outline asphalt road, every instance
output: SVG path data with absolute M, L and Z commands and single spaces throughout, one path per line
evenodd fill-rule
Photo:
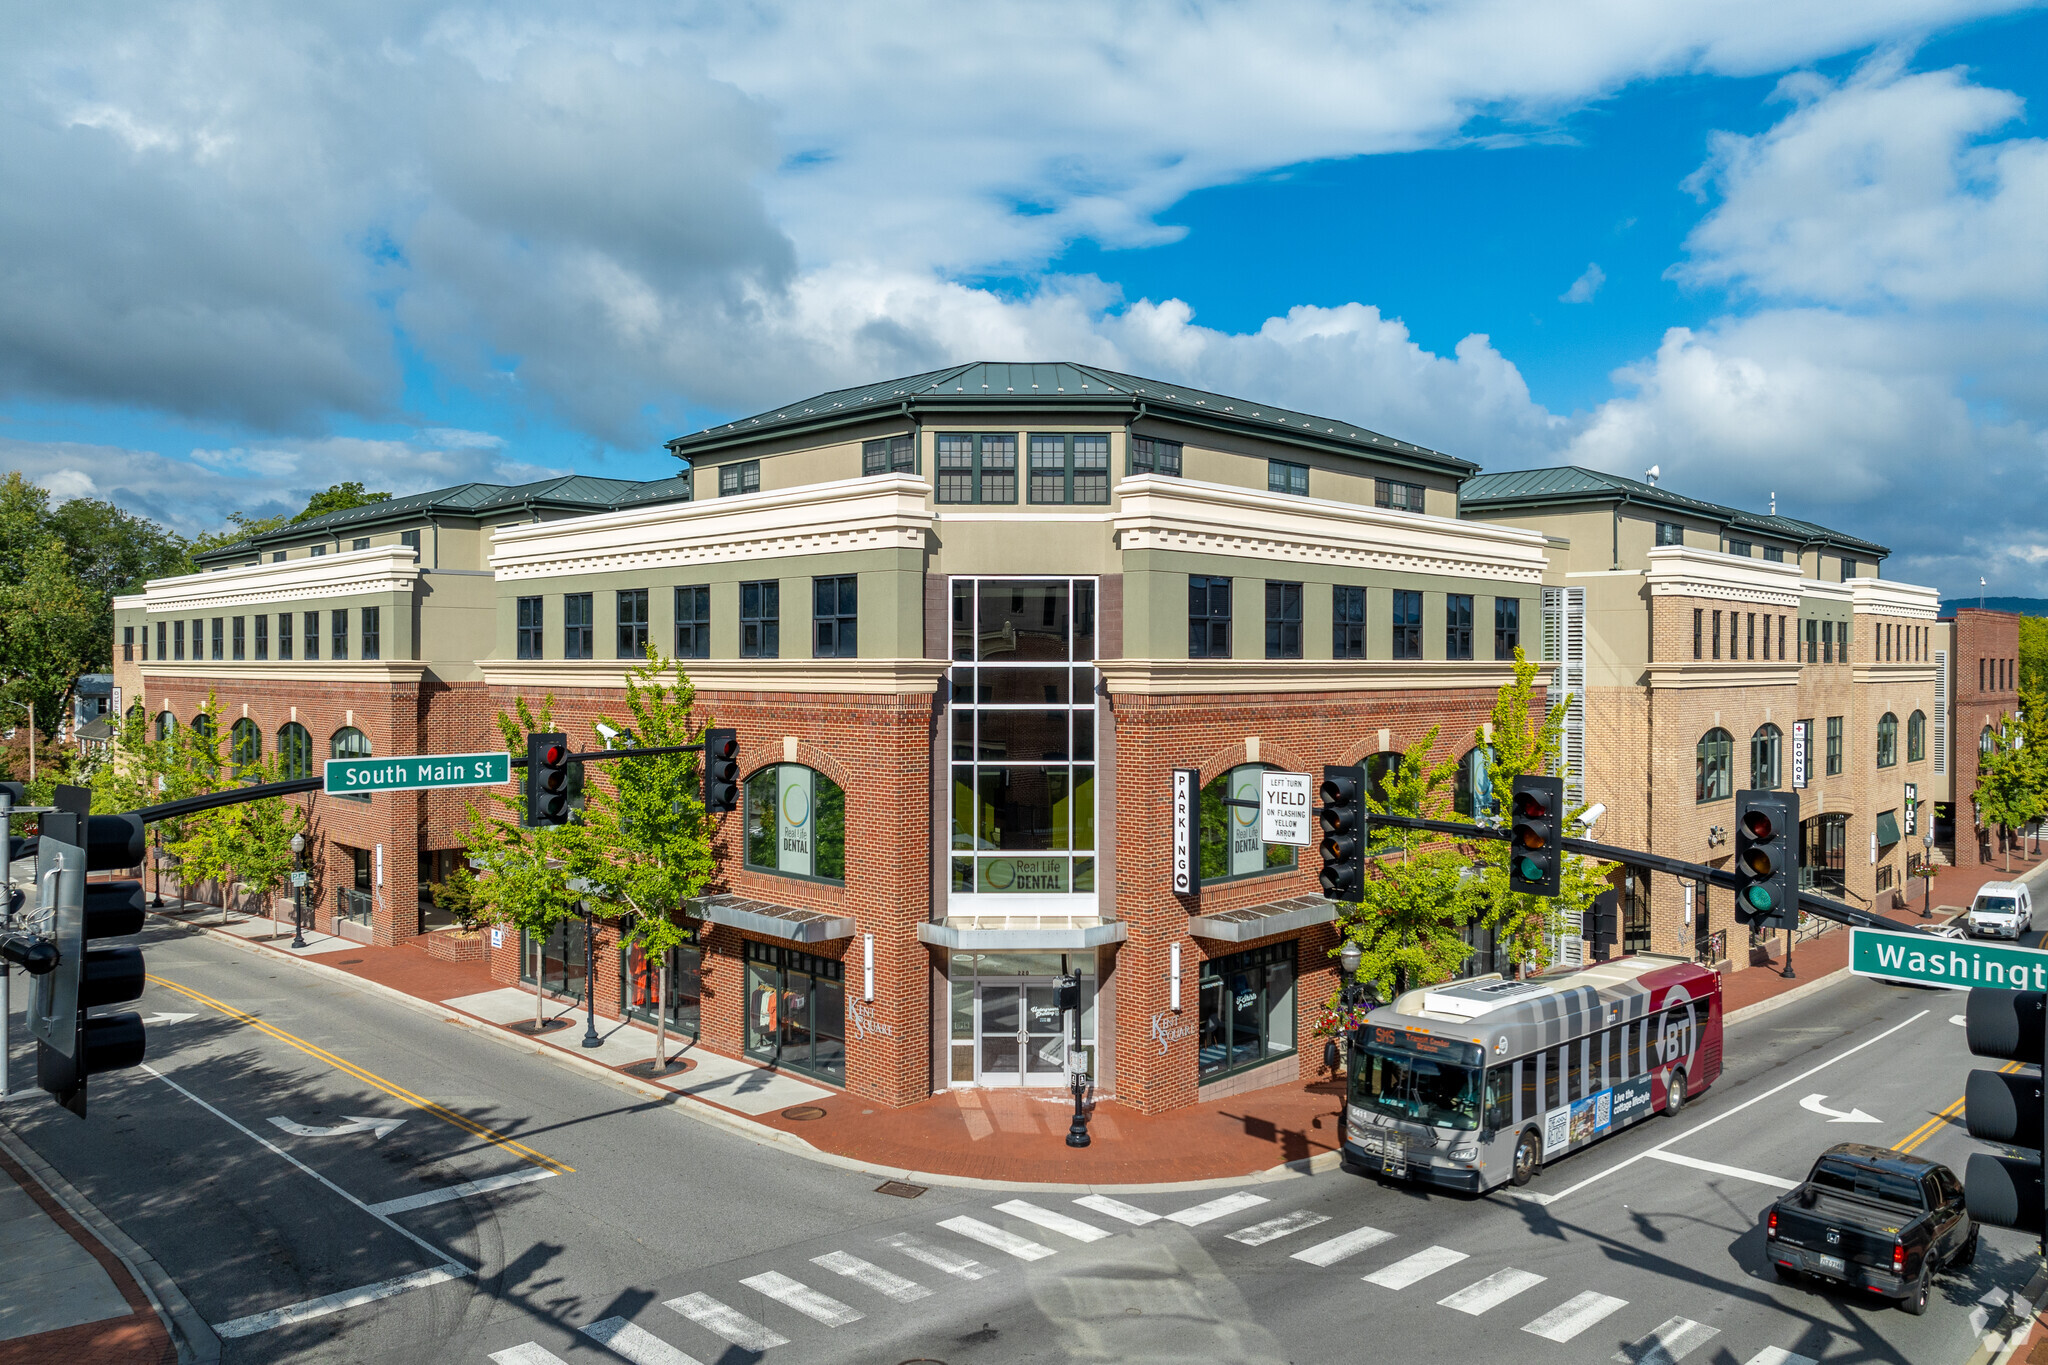
M 1342 1173 L 1256 1186 L 1083 1202 L 1072 1195 L 934 1188 L 911 1200 L 876 1193 L 874 1178 L 807 1162 L 607 1083 L 430 1019 L 330 975 L 228 946 L 177 927 L 147 935 L 150 987 L 151 1038 L 151 1068 L 96 1080 L 89 1123 L 36 1098 L 8 1105 L 9 1124 L 162 1264 L 202 1316 L 221 1327 L 224 1361 L 486 1362 L 864 1362 L 1480 1360 L 1506 1352 L 1526 1361 L 1683 1360 L 1692 1365 L 1844 1361 L 1963 1362 L 1974 1346 L 1982 1295 L 2026 1280 L 2031 1239 L 1988 1228 L 1976 1266 L 1946 1281 L 1923 1319 L 1838 1292 L 1777 1282 L 1764 1258 L 1757 1214 L 1832 1141 L 1900 1142 L 1960 1097 L 1968 1068 L 1958 994 L 1851 981 L 1730 1030 L 1724 1078 L 1676 1119 L 1658 1118 L 1550 1165 L 1525 1193 L 1458 1198 Z M 1960 1169 L 1973 1144 L 1955 1122 L 1933 1127 L 1917 1150 Z

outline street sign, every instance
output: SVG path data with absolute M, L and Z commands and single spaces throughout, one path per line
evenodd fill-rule
M 295 871 L 290 874 L 290 884 L 294 887 L 305 887 L 308 883 L 309 874 L 304 871 Z
M 510 754 L 504 752 L 328 760 L 325 765 L 324 790 L 330 793 L 359 793 L 500 784 L 511 782 Z
M 2037 949 L 1993 945 L 1966 940 L 1942 940 L 1918 934 L 1852 927 L 1849 965 L 1853 974 L 1910 984 L 1948 988 L 1995 987 L 2021 990 L 2048 991 L 2048 953 Z
M 1310 774 L 1266 771 L 1261 773 L 1261 838 L 1262 842 L 1284 844 L 1307 849 L 1313 843 L 1314 803 Z
M 1792 788 L 1803 789 L 1807 786 L 1808 738 L 1809 722 L 1802 720 L 1793 722 L 1792 747 Z
M 1182 895 L 1192 894 L 1195 888 L 1196 826 L 1198 803 L 1199 770 L 1178 768 L 1173 770 L 1173 862 L 1172 883 L 1174 893 Z
M 1904 797 L 1903 806 L 1905 818 L 1903 834 L 1913 835 L 1917 829 L 1917 807 L 1918 803 L 1917 784 L 1909 782 L 1904 784 Z

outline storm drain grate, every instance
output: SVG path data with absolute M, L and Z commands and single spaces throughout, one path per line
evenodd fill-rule
M 877 1187 L 876 1192 L 907 1199 L 917 1197 L 926 1191 L 926 1187 L 902 1181 L 890 1180 Z

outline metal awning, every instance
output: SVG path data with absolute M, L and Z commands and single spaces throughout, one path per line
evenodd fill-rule
M 736 895 L 727 894 L 693 899 L 688 904 L 688 912 L 710 923 L 797 943 L 815 943 L 850 938 L 855 931 L 855 922 L 851 916 L 830 915 Z
M 1876 814 L 1876 831 L 1877 841 L 1880 847 L 1888 846 L 1899 842 L 1901 834 L 1895 811 L 1888 810 Z
M 1052 916 L 1041 919 L 1025 916 L 979 916 L 952 917 L 944 921 L 919 923 L 917 936 L 921 942 L 954 950 L 979 951 L 1084 951 L 1126 941 L 1129 926 L 1121 921 L 1106 922 L 1083 916 Z
M 1190 918 L 1190 933 L 1195 937 L 1228 942 L 1245 942 L 1335 921 L 1336 904 L 1320 896 L 1303 896 Z

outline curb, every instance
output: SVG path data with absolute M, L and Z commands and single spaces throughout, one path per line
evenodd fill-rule
M 1324 1152 L 1242 1175 L 1187 1181 L 1122 1184 L 1002 1181 L 878 1165 L 817 1148 L 806 1140 L 673 1090 L 649 1085 L 580 1055 L 524 1038 L 447 1006 L 427 1001 L 392 987 L 236 936 L 211 925 L 202 925 L 152 912 L 154 918 L 187 931 L 198 931 L 252 953 L 327 974 L 328 979 L 399 1004 L 444 1023 L 451 1023 L 523 1054 L 545 1058 L 581 1074 L 608 1081 L 636 1095 L 661 1102 L 663 1110 L 723 1128 L 749 1140 L 813 1162 L 886 1180 L 900 1180 L 936 1187 L 1057 1193 L 1152 1193 L 1224 1189 L 1307 1177 L 1338 1169 L 1341 1152 Z
M 1965 1365 L 2009 1365 L 2030 1341 L 2037 1314 L 2048 1295 L 2048 1271 L 2036 1270 L 2023 1290 L 2009 1299 L 2000 1321 L 2010 1321 L 2023 1303 L 2028 1307 L 2024 1316 L 2010 1328 L 1985 1333 Z
M 1803 983 L 1779 994 L 1726 1013 L 1723 1018 L 1724 1028 L 1763 1015 L 1847 980 L 1853 975 L 1848 967 L 1844 966 L 1822 976 Z
M 221 1352 L 220 1341 L 159 1263 L 5 1125 L 0 1123 L 0 1148 L 24 1168 L 60 1206 L 87 1228 L 120 1261 L 141 1288 L 171 1337 L 181 1365 L 217 1365 Z

